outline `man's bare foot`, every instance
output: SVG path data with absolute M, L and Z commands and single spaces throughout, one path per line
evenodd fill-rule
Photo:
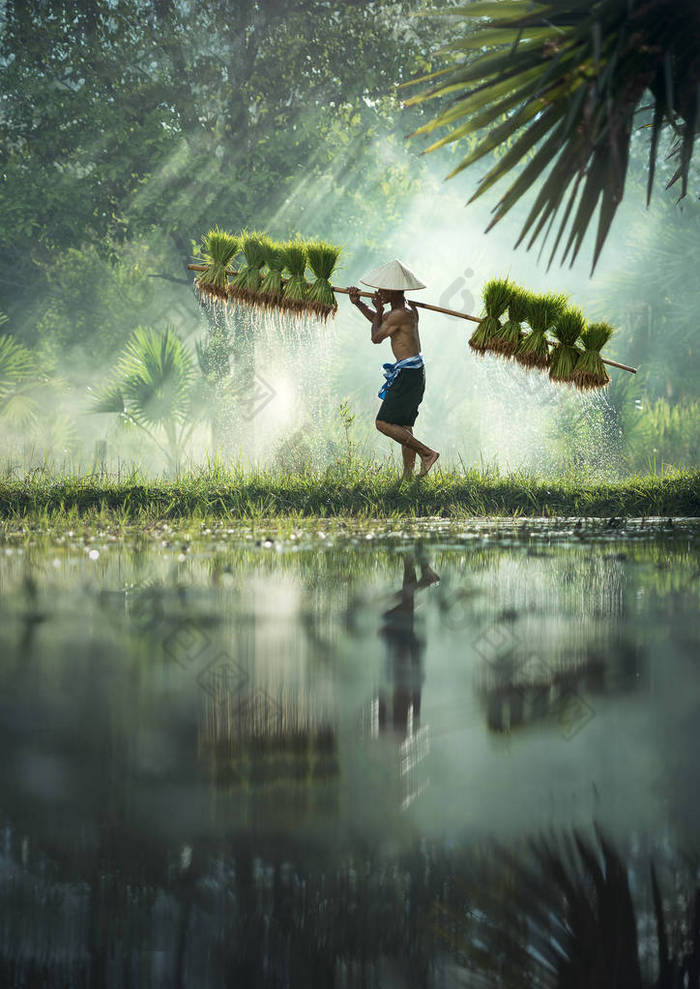
M 414 476 L 413 472 L 408 473 L 404 472 L 401 477 L 401 483 L 405 482 L 410 481 L 412 480 Z
M 440 454 L 433 450 L 430 454 L 425 457 L 421 456 L 421 468 L 418 475 L 420 477 L 425 476 L 430 470 L 438 459 Z

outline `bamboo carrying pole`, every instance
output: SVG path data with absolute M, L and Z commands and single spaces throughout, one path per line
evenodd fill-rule
M 479 323 L 481 319 L 465 313 L 434 305 L 413 300 L 406 300 L 416 307 L 452 316 Z M 632 367 L 601 356 L 601 359 L 604 364 L 626 371 L 633 374 L 637 374 L 637 369 Z M 206 267 L 202 265 L 189 264 L 188 269 L 194 271 L 205 271 Z M 332 286 L 333 291 L 337 293 L 349 294 L 349 289 L 344 287 Z M 370 292 L 360 292 L 360 296 L 366 298 L 373 298 L 374 293 Z M 235 272 L 229 271 L 230 275 Z

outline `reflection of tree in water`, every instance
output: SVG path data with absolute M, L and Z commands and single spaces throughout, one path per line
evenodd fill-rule
M 199 841 L 182 850 L 146 842 L 130 834 L 124 818 L 103 816 L 94 855 L 50 858 L 34 853 L 27 865 L 13 829 L 6 825 L 2 907 L 7 919 L 0 931 L 0 980 L 7 986 L 190 986 L 194 987 L 377 986 L 435 987 L 449 985 L 512 987 L 697 989 L 700 970 L 700 887 L 689 869 L 658 846 L 653 867 L 640 852 L 622 850 L 600 835 L 594 839 L 577 833 L 537 838 L 522 848 L 421 845 L 398 856 L 331 854 L 331 858 L 249 835 L 218 843 Z
M 462 966 L 478 974 L 477 986 L 520 989 L 525 986 L 559 989 L 647 989 L 697 988 L 700 984 L 700 888 L 697 870 L 668 855 L 661 842 L 649 858 L 617 847 L 597 829 L 594 838 L 576 832 L 536 837 L 519 851 L 499 846 L 486 861 L 471 860 L 456 879 L 437 918 L 441 938 Z

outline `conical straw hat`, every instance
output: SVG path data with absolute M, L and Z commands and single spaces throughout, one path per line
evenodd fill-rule
M 371 271 L 360 279 L 363 284 L 373 287 L 388 290 L 401 291 L 422 289 L 426 287 L 417 277 L 412 270 L 397 258 Z

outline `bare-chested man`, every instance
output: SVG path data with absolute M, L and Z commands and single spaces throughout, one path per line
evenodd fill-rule
M 361 301 L 359 288 L 349 287 L 350 300 L 372 324 L 371 339 L 376 345 L 389 337 L 396 363 L 384 365 L 386 382 L 379 394 L 383 401 L 376 418 L 376 428 L 402 445 L 403 479 L 410 479 L 413 475 L 417 454 L 421 460 L 420 476 L 425 476 L 438 459 L 439 453 L 413 437 L 413 428 L 425 387 L 425 372 L 418 331 L 418 313 L 415 305 L 406 303 L 403 289 L 379 287 L 373 296 L 374 310 Z M 407 267 L 395 260 L 371 275 L 384 272 L 384 280 L 395 284 L 406 274 L 415 278 Z M 369 274 L 362 280 L 372 285 Z

